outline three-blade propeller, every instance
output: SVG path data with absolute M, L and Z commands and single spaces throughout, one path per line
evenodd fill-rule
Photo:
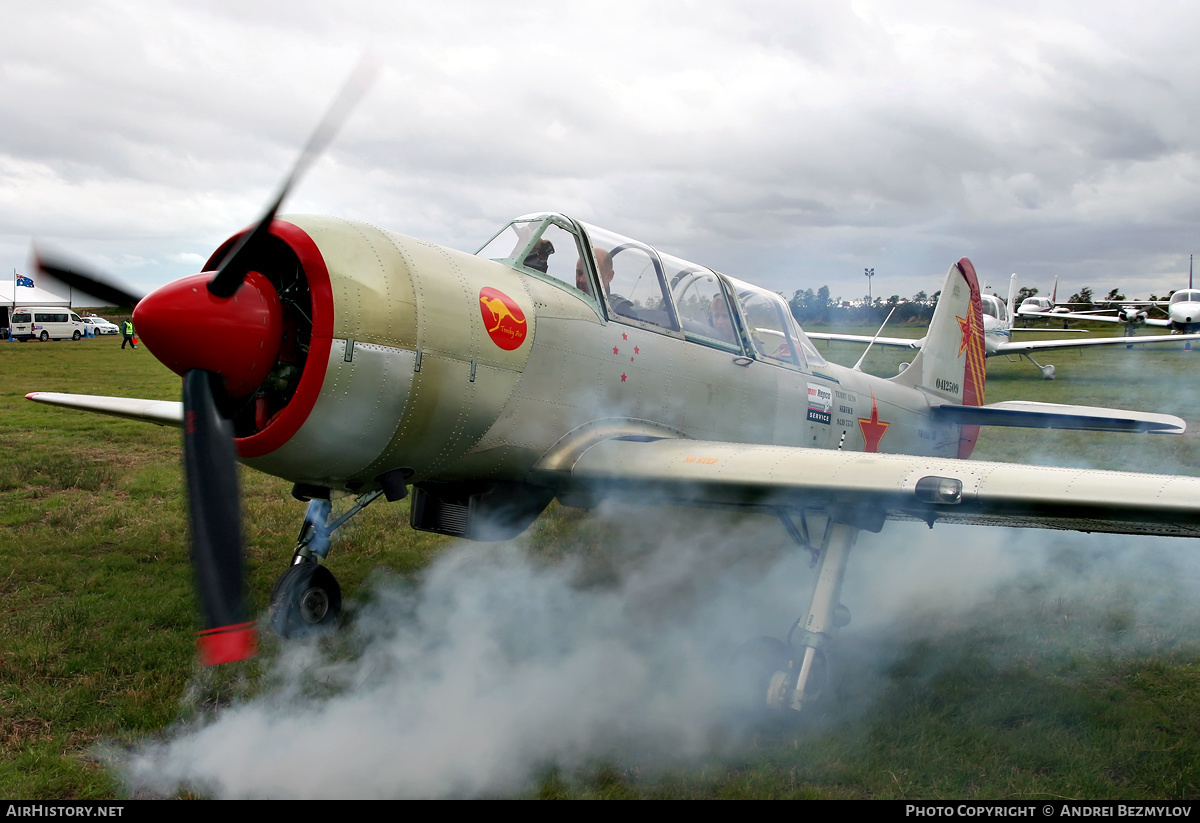
M 188 328 L 172 319 L 163 323 L 153 306 L 173 302 L 159 293 L 195 292 L 194 288 L 180 289 L 181 281 L 163 287 L 143 303 L 143 296 L 111 277 L 35 251 L 35 263 L 41 271 L 76 289 L 117 305 L 138 305 L 139 318 L 135 318 L 147 346 L 167 365 L 183 375 L 184 435 L 183 448 L 192 537 L 192 561 L 204 624 L 197 637 L 200 659 L 206 665 L 240 660 L 255 654 L 257 643 L 253 621 L 247 621 L 239 485 L 233 427 L 220 411 L 229 394 L 242 395 L 251 390 L 206 367 L 204 354 L 185 341 L 181 347 L 177 337 Z M 342 88 L 262 217 L 248 230 L 205 283 L 212 299 L 209 312 L 246 312 L 247 297 L 258 297 L 269 313 L 271 300 L 278 306 L 273 287 L 260 275 L 251 275 L 250 263 L 259 256 L 277 212 L 294 184 L 330 142 L 338 127 L 372 82 L 377 67 L 373 60 L 363 59 Z M 161 327 L 159 352 L 146 334 L 153 324 Z M 195 352 L 194 360 L 180 355 L 180 351 Z

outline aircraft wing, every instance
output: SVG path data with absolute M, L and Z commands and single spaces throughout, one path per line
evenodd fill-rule
M 1186 342 L 1200 340 L 1200 334 L 1174 334 L 1172 335 L 1153 335 L 1109 337 L 1078 339 L 1027 341 L 1001 343 L 996 346 L 995 354 L 1019 354 L 1033 351 L 1060 348 L 1074 348 L 1103 345 L 1127 345 L 1156 344 L 1174 342 Z
M 626 497 L 640 503 L 656 502 L 829 512 L 859 527 L 878 532 L 885 518 L 1087 531 L 1200 537 L 1200 477 L 1171 476 L 922 457 L 668 438 L 655 440 L 633 437 L 602 440 L 573 455 L 559 455 L 538 465 L 531 480 L 556 487 L 569 504 L 572 493 L 585 502 L 597 495 Z
M 34 392 L 26 395 L 26 399 L 45 404 L 87 411 L 162 425 L 183 426 L 183 403 L 178 401 L 164 401 L 130 398 L 46 392 Z
M 1029 317 L 1044 317 L 1051 320 L 1068 319 L 1114 323 L 1126 323 L 1127 321 L 1117 315 L 1086 312 L 1060 312 L 1058 313 L 1049 313 L 1042 315 L 1033 315 Z M 1170 327 L 1170 320 L 1163 318 L 1147 318 L 1141 322 L 1147 325 L 1165 327 Z M 1112 311 L 1111 309 L 1102 309 L 1095 312 Z
M 860 335 L 813 332 L 804 332 L 809 339 L 842 342 L 847 342 L 865 344 L 875 343 L 875 345 L 913 349 L 921 348 L 924 338 L 909 338 L 873 337 L 869 335 Z

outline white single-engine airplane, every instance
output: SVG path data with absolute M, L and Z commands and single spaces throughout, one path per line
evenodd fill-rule
M 1189 343 L 1200 339 L 1200 334 L 1145 335 L 1138 337 L 1106 337 L 1077 340 L 1049 340 L 1016 342 L 1012 341 L 1017 274 L 1010 277 L 1010 289 L 1007 305 L 994 295 L 981 295 L 985 349 L 985 356 L 990 357 L 999 355 L 1024 357 L 1037 367 L 1045 379 L 1054 379 L 1057 371 L 1053 365 L 1043 365 L 1034 360 L 1032 353 L 1044 350 L 1112 345 L 1123 345 L 1128 348 L 1135 344 Z M 808 335 L 811 339 L 870 344 L 919 350 L 925 343 L 926 338 L 904 338 L 813 332 Z M 1092 315 L 1057 313 L 1049 316 L 1059 318 L 1099 319 Z M 1084 330 L 1060 330 L 1040 328 L 1025 328 L 1019 330 L 1025 333 L 1072 331 L 1081 332 Z M 1045 316 L 1039 313 L 1033 316 Z
M 849 615 L 839 600 L 846 560 L 860 530 L 877 532 L 893 519 L 1200 537 L 1200 479 L 969 461 L 980 425 L 1180 433 L 1184 421 L 1168 415 L 1024 402 L 984 404 L 985 314 L 975 271 L 965 257 L 950 267 L 924 346 L 904 373 L 887 380 L 824 362 L 777 294 L 556 213 L 527 215 L 510 223 L 473 255 L 348 220 L 321 216 L 275 216 L 304 159 L 259 223 L 218 247 L 201 273 L 168 284 L 137 302 L 133 320 L 148 349 L 183 378 L 182 403 L 33 392 L 32 401 L 182 427 L 197 586 L 205 619 L 198 643 L 204 663 L 230 662 L 254 653 L 255 632 L 245 613 L 237 461 L 293 482 L 295 496 L 311 501 L 299 542 L 272 593 L 271 621 L 284 635 L 336 622 L 342 595 L 324 561 L 332 531 L 379 496 L 398 501 L 412 489 L 411 526 L 474 540 L 503 540 L 524 531 L 553 499 L 585 508 L 610 495 L 648 502 L 710 505 L 774 512 L 818 567 L 808 603 L 787 643 L 775 640 L 755 646 L 754 699 L 759 706 L 800 710 L 819 692 L 827 646 Z M 138 297 L 93 275 L 59 269 L 54 273 L 97 296 Z M 356 497 L 348 513 L 332 521 L 329 499 Z
M 1024 298 L 1014 314 L 1014 319 L 1020 319 L 1026 323 L 1033 319 L 1050 319 L 1057 314 L 1069 312 L 1068 308 L 1058 305 L 1056 297 L 1058 276 L 1056 276 L 1053 283 L 1050 297 L 1031 296 Z
M 1188 287 L 1174 292 L 1164 301 L 1111 301 L 1119 305 L 1085 311 L 1074 311 L 1057 304 L 1053 310 L 1055 318 L 1083 320 L 1123 324 L 1130 333 L 1134 327 L 1145 325 L 1171 329 L 1176 336 L 1167 339 L 1187 341 L 1187 349 L 1191 348 L 1191 337 L 1200 331 L 1200 290 L 1193 286 L 1193 265 L 1190 257 Z M 1163 311 L 1168 317 L 1149 317 L 1149 311 L 1154 308 Z M 1135 342 L 1150 342 L 1153 338 L 1143 337 Z

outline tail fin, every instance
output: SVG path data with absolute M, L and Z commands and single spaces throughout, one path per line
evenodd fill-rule
M 944 403 L 978 406 L 984 403 L 985 373 L 985 346 L 979 283 L 973 266 L 967 258 L 962 258 L 948 272 L 921 350 L 907 369 L 896 378 L 897 382 L 921 388 Z M 961 429 L 958 456 L 963 459 L 970 455 L 978 435 L 978 425 L 962 425 Z

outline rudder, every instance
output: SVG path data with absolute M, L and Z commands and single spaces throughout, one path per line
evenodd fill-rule
M 984 401 L 985 376 L 985 346 L 982 305 L 977 275 L 971 262 L 965 256 L 949 270 L 921 350 L 912 363 L 898 379 L 910 385 L 921 387 L 943 402 L 972 406 L 982 405 Z M 973 449 L 978 435 L 978 425 L 961 426 L 958 457 L 967 458 Z

